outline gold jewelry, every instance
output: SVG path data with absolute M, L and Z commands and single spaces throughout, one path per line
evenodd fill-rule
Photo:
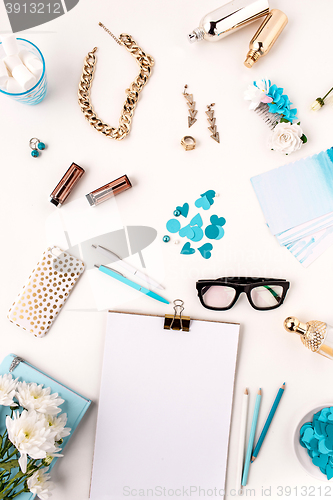
M 154 59 L 149 55 L 144 53 L 129 34 L 121 34 L 118 40 L 102 23 L 98 23 L 119 45 L 123 45 L 136 59 L 140 67 L 140 73 L 125 92 L 127 97 L 123 106 L 123 110 L 119 120 L 119 124 L 118 128 L 112 127 L 101 120 L 96 114 L 90 102 L 90 92 L 93 79 L 96 62 L 95 52 L 97 51 L 97 46 L 88 54 L 84 61 L 83 71 L 81 77 L 78 94 L 80 107 L 86 118 L 95 129 L 107 137 L 117 140 L 121 140 L 129 134 L 133 115 L 140 93 L 147 82 L 151 74 L 151 69 L 154 64 Z
M 189 128 L 198 120 L 195 118 L 197 114 L 197 110 L 195 110 L 195 104 L 196 104 L 193 100 L 193 94 L 189 94 L 185 91 L 188 87 L 187 83 L 184 87 L 183 95 L 187 101 L 187 104 L 189 108 L 188 125 Z
M 216 119 L 215 117 L 214 119 L 214 110 L 210 109 L 216 104 L 214 103 L 210 104 L 212 105 L 207 105 L 208 110 L 206 112 L 207 118 L 209 125 L 208 129 L 212 134 L 210 137 L 214 139 L 216 142 L 220 143 L 219 132 L 217 132 L 217 126 L 215 125 Z
M 195 149 L 196 145 L 196 140 L 191 136 L 184 136 L 181 141 L 181 144 L 186 151 L 192 150 Z

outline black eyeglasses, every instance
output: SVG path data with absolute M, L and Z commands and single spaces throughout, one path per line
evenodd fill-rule
M 201 303 L 205 308 L 218 311 L 224 311 L 232 308 L 238 299 L 241 293 L 246 293 L 248 300 L 253 308 L 257 310 L 269 310 L 277 308 L 282 304 L 284 300 L 290 285 L 288 281 L 281 279 L 249 277 L 225 277 L 214 280 L 199 280 L 196 284 L 199 298 Z

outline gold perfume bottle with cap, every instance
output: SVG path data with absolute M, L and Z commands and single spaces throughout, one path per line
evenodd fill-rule
M 249 49 L 244 65 L 250 69 L 256 61 L 261 57 L 265 55 L 269 52 L 279 36 L 288 22 L 287 16 L 281 11 L 276 9 L 272 9 L 258 29 L 250 42 Z
M 302 342 L 305 346 L 313 352 L 316 352 L 332 360 L 333 360 L 333 327 L 321 321 L 313 320 L 306 323 L 302 323 L 296 317 L 287 317 L 284 322 L 284 328 L 289 332 L 293 332 L 299 334 Z

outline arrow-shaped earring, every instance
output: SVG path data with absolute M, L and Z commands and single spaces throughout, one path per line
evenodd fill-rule
M 207 105 L 208 110 L 207 108 L 206 114 L 208 118 L 207 118 L 209 125 L 208 130 L 212 133 L 211 137 L 217 142 L 220 143 L 219 132 L 217 132 L 217 126 L 215 125 L 216 119 L 215 117 L 214 119 L 214 110 L 210 108 L 215 105 L 215 103 L 211 103 L 213 104 Z
M 196 104 L 193 100 L 193 94 L 189 94 L 185 91 L 188 87 L 189 86 L 185 84 L 183 94 L 187 102 L 188 108 L 189 108 L 188 125 L 189 128 L 198 120 L 195 118 L 197 114 L 197 110 L 195 110 L 195 104 Z

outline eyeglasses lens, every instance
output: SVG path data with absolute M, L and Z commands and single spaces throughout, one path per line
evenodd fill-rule
M 227 286 L 211 286 L 202 288 L 202 295 L 205 306 L 216 308 L 225 308 L 229 306 L 233 301 L 235 297 L 236 293 L 235 289 Z
M 253 302 L 255 306 L 261 309 L 264 309 L 276 306 L 281 303 L 281 301 L 283 294 L 283 288 L 278 285 L 265 285 L 256 287 L 251 290 L 251 297 Z

